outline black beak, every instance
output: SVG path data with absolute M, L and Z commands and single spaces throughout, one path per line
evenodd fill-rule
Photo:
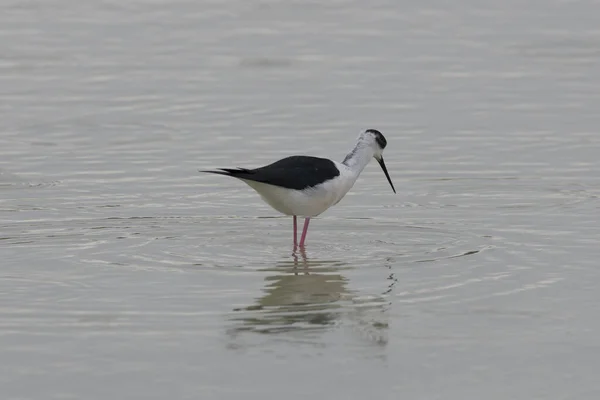
M 379 157 L 381 158 L 376 158 L 378 162 L 383 170 L 384 173 L 394 192 L 395 193 L 396 193 L 395 189 L 388 172 L 386 167 L 384 161 L 383 157 Z

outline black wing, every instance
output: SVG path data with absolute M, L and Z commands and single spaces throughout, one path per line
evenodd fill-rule
M 248 169 L 240 168 L 232 169 L 224 168 L 213 171 L 200 171 L 235 177 L 241 179 L 259 182 L 296 190 L 301 190 L 312 187 L 339 176 L 340 173 L 334 162 L 328 159 L 308 156 L 292 156 L 280 160 L 266 166 L 254 169 Z

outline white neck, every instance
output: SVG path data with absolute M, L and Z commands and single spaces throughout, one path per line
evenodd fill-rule
M 359 140 L 351 152 L 347 155 L 343 161 L 343 164 L 347 166 L 350 170 L 358 176 L 366 166 L 370 162 L 374 155 L 374 149 L 369 145 L 363 141 Z

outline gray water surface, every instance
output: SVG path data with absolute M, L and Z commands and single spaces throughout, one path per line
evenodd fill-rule
M 486 1 L 374 2 L 220 1 L 56 1 L 36 2 L 0 0 L 0 399 L 19 399 L 595 399 L 599 398 L 600 232 L 600 36 L 597 1 Z M 345 200 L 311 222 L 305 254 L 292 254 L 291 218 L 277 215 L 245 184 L 223 177 L 198 174 L 197 169 L 234 166 L 255 167 L 295 153 L 343 159 L 361 130 L 377 128 L 387 136 L 386 163 L 399 194 L 394 195 L 375 161 L 369 165 Z

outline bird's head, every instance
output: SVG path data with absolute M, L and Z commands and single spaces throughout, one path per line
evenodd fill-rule
M 377 160 L 386 176 L 386 177 L 392 188 L 395 194 L 396 193 L 395 189 L 388 172 L 384 162 L 383 155 L 383 151 L 387 145 L 387 141 L 381 132 L 377 130 L 373 129 L 367 129 L 360 135 L 359 140 L 363 146 L 367 146 L 373 148 L 373 157 Z

